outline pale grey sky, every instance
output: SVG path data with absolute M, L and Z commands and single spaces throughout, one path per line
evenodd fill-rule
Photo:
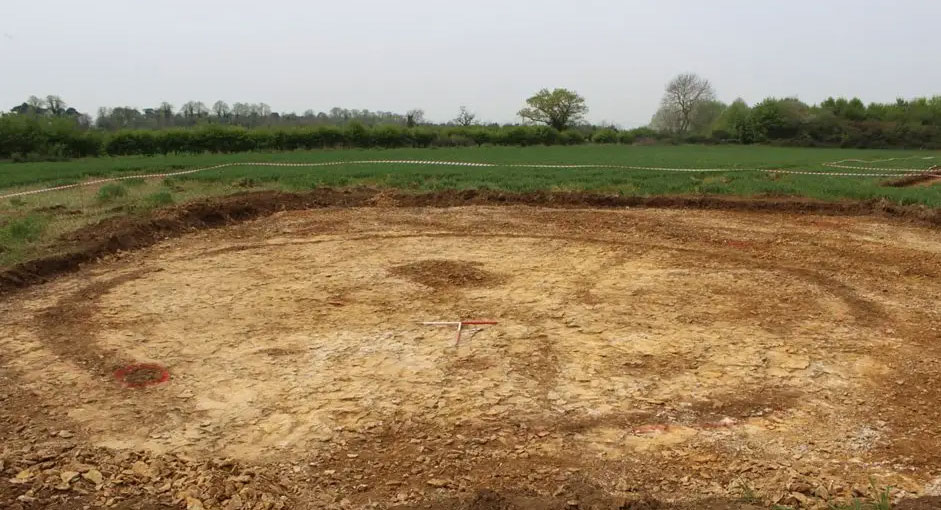
M 276 111 L 327 110 L 333 106 L 402 112 L 420 106 L 431 120 L 447 121 L 465 104 L 485 121 L 513 121 L 525 98 L 540 88 L 569 87 L 586 96 L 590 120 L 615 122 L 627 127 L 646 124 L 657 107 L 665 83 L 676 73 L 691 71 L 710 79 L 724 102 L 743 96 L 750 104 L 767 96 L 794 96 L 816 103 L 830 95 L 858 96 L 867 102 L 941 93 L 940 0 L 498 0 L 264 0 L 3 0 L 0 9 L 0 108 L 6 110 L 33 95 L 57 94 L 81 111 L 94 114 L 98 106 L 154 106 L 165 100 L 177 106 L 188 100 L 266 102 Z

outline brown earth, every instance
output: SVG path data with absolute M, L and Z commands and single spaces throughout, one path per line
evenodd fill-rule
M 941 210 L 917 206 L 903 206 L 882 200 L 827 202 L 798 198 L 751 198 L 719 196 L 656 196 L 650 197 L 607 195 L 579 192 L 547 192 L 513 193 L 484 190 L 450 190 L 432 193 L 416 194 L 396 190 L 359 188 L 337 190 L 322 188 L 305 193 L 253 192 L 236 194 L 220 198 L 194 202 L 158 211 L 150 217 L 120 216 L 80 229 L 65 236 L 59 246 L 52 249 L 53 254 L 0 270 L 0 296 L 25 287 L 77 269 L 83 264 L 120 251 L 138 249 L 197 229 L 217 227 L 261 217 L 281 211 L 336 207 L 379 206 L 390 207 L 453 207 L 467 205 L 527 205 L 557 208 L 587 207 L 602 208 L 640 207 L 715 210 L 771 211 L 821 215 L 848 216 L 872 215 L 936 226 L 941 225 Z
M 423 260 L 390 268 L 390 274 L 401 277 L 426 286 L 441 290 L 452 289 L 462 287 L 482 287 L 492 285 L 500 281 L 501 277 L 481 269 L 482 263 L 478 262 L 471 263 L 447 260 Z
M 331 207 L 368 202 L 373 194 L 298 195 L 284 212 L 254 196 L 226 199 L 216 214 L 209 203 L 177 208 L 149 220 L 118 220 L 71 236 L 96 261 L 42 285 L 24 286 L 0 302 L 0 508 L 234 508 L 697 509 L 767 508 L 773 504 L 809 509 L 869 493 L 869 483 L 891 487 L 900 509 L 936 509 L 941 488 L 941 243 L 937 228 L 888 218 L 851 216 L 847 208 L 813 212 L 578 208 L 574 198 L 554 199 L 557 208 L 523 206 L 405 207 Z M 133 363 L 155 363 L 170 368 L 169 383 L 131 389 L 114 380 L 113 371 Z M 469 329 L 457 350 L 450 329 L 420 326 L 422 320 L 494 319 L 500 324 Z M 49 273 L 21 271 L 18 285 L 74 268 L 72 259 Z M 196 230 L 242 220 L 227 228 Z M 477 200 L 454 193 L 456 203 Z
M 929 186 L 941 183 L 941 167 L 931 167 L 927 172 L 916 175 L 908 176 L 893 180 L 885 183 L 886 186 L 895 187 Z

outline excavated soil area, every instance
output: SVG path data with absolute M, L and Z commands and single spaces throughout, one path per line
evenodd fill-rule
M 67 265 L 45 284 L 19 285 L 0 300 L 0 506 L 7 508 L 410 508 L 524 509 L 553 508 L 644 509 L 821 508 L 887 485 L 902 510 L 938 508 L 941 478 L 941 236 L 936 226 L 883 217 L 789 212 L 470 205 L 456 207 L 384 206 L 381 195 L 373 205 L 245 214 L 237 224 L 187 232 L 139 229 L 129 242 L 101 237 L 107 245 L 141 247 L 130 252 L 103 249 L 78 270 Z M 157 384 L 123 385 L 114 373 L 134 365 L 165 367 L 171 377 Z M 497 325 L 466 325 L 456 346 L 454 327 L 421 325 L 422 321 L 493 320 Z M 73 243 L 95 243 L 91 233 L 78 233 Z M 156 372 L 140 371 L 141 383 L 155 383 Z M 205 222 L 222 226 L 231 216 Z

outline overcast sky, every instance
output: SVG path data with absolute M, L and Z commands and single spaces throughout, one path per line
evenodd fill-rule
M 177 106 L 188 100 L 267 103 L 276 111 L 329 110 L 332 106 L 401 112 L 415 107 L 424 109 L 429 120 L 443 121 L 454 117 L 460 105 L 466 105 L 486 121 L 513 121 L 525 98 L 540 88 L 568 87 L 587 97 L 590 121 L 611 121 L 626 127 L 646 124 L 655 110 L 665 84 L 677 72 L 695 72 L 711 80 L 722 101 L 743 97 L 750 104 L 767 96 L 796 96 L 813 104 L 831 95 L 858 96 L 867 102 L 941 93 L 941 0 L 498 0 L 262 0 L 2 0 L 0 8 L 0 108 L 6 110 L 33 95 L 58 94 L 78 110 L 94 114 L 99 105 L 149 107 L 166 100 Z

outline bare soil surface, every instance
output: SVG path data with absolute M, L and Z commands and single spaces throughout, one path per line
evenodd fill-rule
M 941 183 L 941 167 L 935 166 L 928 171 L 919 175 L 909 176 L 890 181 L 885 185 L 895 187 L 931 186 Z
M 641 207 L 716 210 L 771 211 L 840 216 L 876 216 L 941 227 L 941 210 L 919 206 L 904 206 L 882 200 L 826 202 L 803 198 L 742 197 L 698 195 L 694 196 L 626 196 L 579 192 L 544 192 L 514 193 L 486 190 L 451 190 L 417 194 L 400 190 L 360 188 L 335 189 L 321 188 L 304 193 L 250 192 L 193 202 L 157 211 L 153 215 L 144 217 L 135 215 L 119 216 L 82 228 L 63 237 L 60 244 L 51 248 L 49 254 L 0 271 L 0 296 L 78 269 L 81 265 L 120 251 L 138 249 L 197 229 L 219 227 L 269 215 L 281 211 L 336 207 L 382 206 L 387 207 L 453 207 L 465 205 L 527 205 L 556 208 L 590 207 L 599 208 Z
M 941 236 L 936 228 L 886 218 L 773 211 L 553 208 L 522 206 L 404 207 L 329 207 L 262 214 L 255 209 L 198 216 L 207 226 L 248 219 L 237 225 L 182 234 L 179 208 L 165 231 L 143 229 L 114 245 L 143 249 L 97 253 L 98 261 L 42 285 L 23 287 L 0 302 L 0 508 L 401 508 L 532 509 L 550 508 L 647 509 L 818 508 L 867 493 L 871 481 L 890 487 L 900 509 L 937 508 L 941 485 Z M 114 370 L 136 363 L 159 363 L 173 375 L 163 384 L 131 389 L 113 378 Z M 458 348 L 451 328 L 419 325 L 420 321 L 454 321 L 492 319 L 495 326 L 468 327 Z M 73 241 L 92 247 L 93 236 L 78 233 Z M 128 224 L 108 227 L 125 233 Z

